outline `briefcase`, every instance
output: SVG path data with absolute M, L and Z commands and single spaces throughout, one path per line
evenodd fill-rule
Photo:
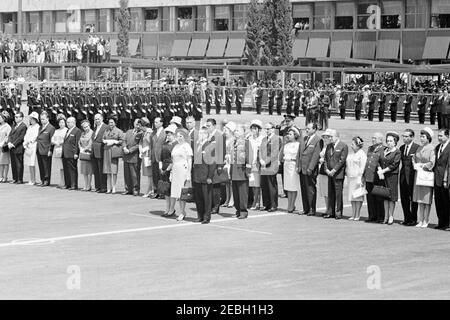
M 117 146 L 113 146 L 111 149 L 111 158 L 114 159 L 122 158 L 123 156 L 123 151 L 122 147 Z
M 89 152 L 80 152 L 79 159 L 81 160 L 90 161 L 91 159 L 92 154 Z
M 434 187 L 434 172 L 428 171 L 422 170 L 424 169 L 420 169 L 416 171 L 416 184 L 417 186 L 421 186 Z
M 192 188 L 182 188 L 181 193 L 180 199 L 181 201 L 190 202 L 194 202 L 195 200 L 194 193 L 194 189 Z
M 167 181 L 159 180 L 158 183 L 157 189 L 157 193 L 161 195 L 170 196 L 171 183 Z
M 372 190 L 371 194 L 374 196 L 382 198 L 388 200 L 390 200 L 392 196 L 392 192 L 391 189 L 386 186 L 375 185 Z

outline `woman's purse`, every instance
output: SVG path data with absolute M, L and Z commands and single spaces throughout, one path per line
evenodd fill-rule
M 171 183 L 167 181 L 159 180 L 158 183 L 157 189 L 157 193 L 161 195 L 170 196 Z
M 392 190 L 386 186 L 386 182 L 384 180 L 384 186 L 379 185 L 375 185 L 372 190 L 371 194 L 374 196 L 379 197 L 384 199 L 389 200 L 392 198 Z
M 111 158 L 114 159 L 122 158 L 123 156 L 123 148 L 120 146 L 116 146 L 116 145 L 111 148 Z
M 434 172 L 430 171 L 426 171 L 421 168 L 416 171 L 416 184 L 417 186 L 421 186 L 434 187 Z
M 80 152 L 79 158 L 80 160 L 89 161 L 91 160 L 92 156 L 91 152 Z

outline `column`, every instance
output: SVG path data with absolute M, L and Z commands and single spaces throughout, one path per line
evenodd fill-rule
M 213 15 L 213 7 L 211 5 L 207 5 L 209 6 L 206 6 L 206 31 L 212 31 Z
M 176 7 L 170 7 L 169 10 L 169 31 L 174 32 L 176 31 L 177 19 L 177 12 Z

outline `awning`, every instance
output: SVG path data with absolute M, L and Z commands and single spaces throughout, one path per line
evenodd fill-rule
M 316 58 L 327 57 L 329 45 L 329 38 L 310 38 L 306 54 L 307 59 L 308 58 Z
M 376 51 L 376 58 L 379 59 L 398 59 L 399 51 L 399 47 L 400 41 L 396 39 L 384 39 L 378 41 Z
M 241 38 L 237 38 L 237 39 L 230 38 L 228 42 L 227 47 L 225 53 L 225 57 L 241 57 L 243 56 L 246 40 Z
M 189 39 L 175 39 L 174 43 L 173 44 L 170 56 L 173 57 L 186 57 L 188 53 L 191 40 Z
M 402 53 L 403 57 L 402 58 L 406 60 L 408 59 L 415 60 L 422 60 L 424 49 L 426 38 L 425 32 L 412 31 L 410 32 L 403 32 L 402 39 L 402 44 L 403 48 Z
M 355 41 L 353 44 L 353 58 L 358 59 L 368 59 L 373 60 L 375 55 L 375 41 Z
M 331 46 L 330 53 L 330 57 L 333 58 L 351 58 L 352 40 L 335 40 L 337 41 L 332 41 Z
M 211 39 L 209 43 L 209 46 L 207 52 L 207 57 L 211 57 L 220 58 L 224 56 L 225 48 L 225 47 L 227 43 L 227 38 L 223 38 L 221 39 Z
M 307 39 L 295 39 L 293 43 L 292 53 L 294 59 L 303 58 L 305 57 L 308 41 Z
M 158 53 L 158 41 L 156 36 L 152 35 L 144 35 L 143 40 L 144 43 L 143 48 L 143 56 L 146 57 L 157 57 Z
M 450 41 L 450 37 L 445 37 L 436 36 L 432 37 L 427 37 L 426 40 L 422 59 L 446 59 L 447 57 L 448 49 Z
M 192 39 L 191 45 L 189 50 L 188 57 L 204 57 L 206 53 L 207 46 L 209 41 L 209 39 Z

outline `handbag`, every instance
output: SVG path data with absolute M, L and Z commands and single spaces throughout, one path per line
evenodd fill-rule
M 194 194 L 194 188 L 182 188 L 181 193 L 180 199 L 181 201 L 190 202 L 194 202 L 195 199 Z
M 420 170 L 417 170 L 416 179 L 416 184 L 417 186 L 421 186 L 434 187 L 434 172 L 430 171 L 426 171 L 422 169 L 418 169 Z
M 157 193 L 161 195 L 170 196 L 171 183 L 167 181 L 159 180 L 158 183 L 157 189 Z
M 122 158 L 123 156 L 123 151 L 122 147 L 118 146 L 113 146 L 111 149 L 111 158 L 114 159 Z
M 385 186 L 377 185 L 374 186 L 371 193 L 374 196 L 389 200 L 392 198 L 392 190 L 386 186 L 386 182 L 385 181 Z
M 356 189 L 352 192 L 352 198 L 358 198 L 363 196 L 367 194 L 368 193 L 365 187 L 360 187 Z
M 92 154 L 89 152 L 80 152 L 79 159 L 82 160 L 86 161 L 90 161 L 91 159 Z

